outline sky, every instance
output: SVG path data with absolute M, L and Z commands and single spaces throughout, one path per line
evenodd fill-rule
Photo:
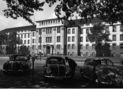
M 10 18 L 5 17 L 3 12 L 2 9 L 3 11 L 6 7 L 7 9 L 5 1 L 1 0 L 0 1 L 0 30 L 3 30 L 7 28 L 20 27 L 21 26 L 32 25 L 27 21 L 22 18 L 14 19 L 13 19 L 9 17 Z M 49 7 L 46 3 L 43 8 L 45 10 L 41 11 L 36 11 L 34 15 L 33 17 L 32 15 L 32 20 L 35 21 L 44 20 L 45 19 L 56 18 L 54 11 L 55 5 L 51 7 Z

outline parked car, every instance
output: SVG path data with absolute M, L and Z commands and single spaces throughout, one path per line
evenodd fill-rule
M 114 63 L 109 59 L 105 58 L 99 59 L 91 58 L 87 58 L 85 61 L 83 66 L 80 71 L 82 78 L 83 79 L 87 81 L 85 82 L 89 82 L 92 83 L 92 82 L 100 86 L 110 86 L 108 85 L 112 86 L 116 86 L 119 87 L 123 86 L 120 84 L 123 84 L 123 80 L 122 73 L 119 67 L 114 65 Z
M 28 56 L 18 55 L 14 55 L 10 56 L 8 61 L 4 63 L 3 68 L 3 72 L 6 73 L 23 73 L 27 72 L 31 70 L 31 64 L 30 60 Z
M 49 56 L 46 60 L 46 65 L 45 63 L 43 70 L 44 68 L 43 72 L 44 76 L 43 74 L 44 78 L 45 78 L 48 79 L 46 78 L 59 79 L 69 79 L 74 77 L 75 69 L 77 65 L 75 61 L 72 59 L 67 57 L 59 56 Z M 70 66 L 74 65 L 73 66 L 73 67 Z

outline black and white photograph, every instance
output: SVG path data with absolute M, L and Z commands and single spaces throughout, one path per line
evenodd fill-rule
M 123 0 L 0 0 L 0 88 L 123 88 Z

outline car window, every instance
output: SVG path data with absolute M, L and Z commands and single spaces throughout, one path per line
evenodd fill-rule
M 109 59 L 102 59 L 101 62 L 102 65 L 113 65 L 113 62 Z
M 52 58 L 49 58 L 47 61 L 48 64 L 65 64 L 64 59 L 60 58 L 54 58 L 56 57 Z
M 27 59 L 27 57 L 23 56 L 18 56 L 14 59 L 17 61 L 26 61 Z

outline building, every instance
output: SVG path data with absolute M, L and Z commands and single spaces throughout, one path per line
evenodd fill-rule
M 46 20 L 37 21 L 36 28 L 36 29 L 38 33 L 37 42 L 38 42 L 37 49 L 39 48 L 38 52 L 41 52 L 45 54 L 64 54 L 65 44 L 65 40 L 67 40 L 67 55 L 78 56 L 76 55 L 83 56 L 95 56 L 96 54 L 95 47 L 94 43 L 89 42 L 89 40 L 87 38 L 87 31 L 96 23 L 100 22 L 104 23 L 103 22 L 97 19 L 95 19 L 92 21 L 85 24 L 83 22 L 75 21 L 75 23 L 78 23 L 67 27 L 67 37 L 65 37 L 65 26 L 62 22 L 61 20 L 55 19 L 48 19 Z M 115 56 L 119 56 L 123 54 L 123 36 L 122 32 L 123 28 L 120 23 L 116 23 L 113 28 L 111 25 L 105 23 L 108 27 L 107 29 L 109 30 L 110 34 L 109 38 L 113 41 L 110 42 L 112 53 Z
M 61 20 L 57 19 L 47 19 L 49 20 L 45 20 L 37 21 L 36 28 L 36 29 L 38 33 L 37 38 L 38 38 L 37 43 L 37 49 L 39 49 L 38 52 L 40 52 L 44 54 L 63 54 L 64 52 L 63 53 L 64 45 L 64 27 Z
M 34 52 L 36 53 L 37 52 L 36 49 L 36 36 L 35 38 L 36 34 L 36 26 L 30 25 L 28 26 L 16 27 L 12 28 L 8 28 L 1 31 L 0 33 L 7 33 L 8 35 L 13 32 L 16 32 L 16 37 L 19 37 L 22 42 L 21 44 L 17 44 L 17 49 L 18 51 L 19 47 L 23 45 L 29 48 L 31 53 Z

